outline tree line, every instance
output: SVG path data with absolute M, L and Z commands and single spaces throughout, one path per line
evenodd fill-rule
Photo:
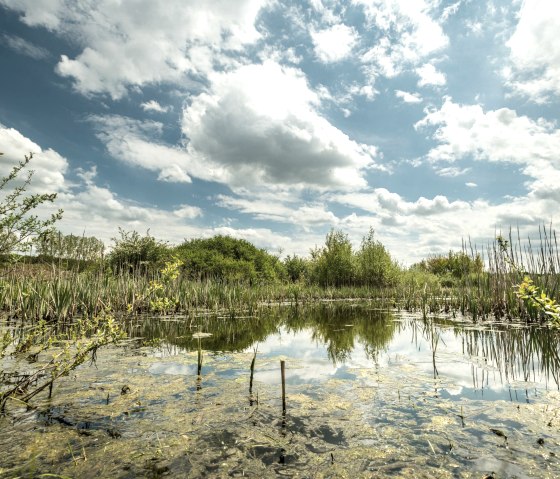
M 391 256 L 383 244 L 376 239 L 373 228 L 364 236 L 358 248 L 354 248 L 347 234 L 340 230 L 331 230 L 326 236 L 324 245 L 311 249 L 308 258 L 290 254 L 283 259 L 245 240 L 222 235 L 206 238 L 188 239 L 176 246 L 157 239 L 148 232 L 143 235 L 135 231 L 126 231 L 120 228 L 109 253 L 105 255 L 105 245 L 100 239 L 83 235 L 63 234 L 53 228 L 62 215 L 61 209 L 44 221 L 32 213 L 41 204 L 55 202 L 56 194 L 26 194 L 34 172 L 29 170 L 23 180 L 18 179 L 34 156 L 30 153 L 4 177 L 0 179 L 0 258 L 9 259 L 14 252 L 25 253 L 27 258 L 44 262 L 57 262 L 61 266 L 69 268 L 103 268 L 115 274 L 155 275 L 170 261 L 178 261 L 181 265 L 181 273 L 193 280 L 241 281 L 250 283 L 283 281 L 287 282 L 315 284 L 327 287 L 355 286 L 382 287 L 396 285 L 404 270 Z M 435 275 L 451 284 L 463 275 L 482 271 L 481 257 L 472 258 L 463 252 L 451 252 L 447 255 L 434 256 L 414 265 L 408 271 L 418 271 Z

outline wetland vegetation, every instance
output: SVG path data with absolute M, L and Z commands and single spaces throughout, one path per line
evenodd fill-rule
M 560 418 L 559 278 L 560 260 L 555 231 L 541 226 L 537 240 L 522 240 L 515 230 L 487 245 L 472 245 L 467 239 L 457 251 L 430 257 L 410 267 L 402 267 L 370 230 L 356 248 L 343 231 L 330 230 L 323 246 L 312 248 L 307 256 L 273 254 L 246 241 L 225 236 L 188 239 L 174 246 L 149 234 L 119 230 L 108 254 L 99 238 L 63 234 L 53 229 L 62 211 L 42 221 L 32 213 L 42 203 L 56 201 L 56 195 L 26 195 L 33 174 L 17 183 L 31 156 L 0 181 L 0 444 L 3 454 L 0 477 L 267 477 L 271 476 L 330 477 L 557 477 L 560 473 Z M 286 362 L 286 411 L 281 405 L 279 360 Z

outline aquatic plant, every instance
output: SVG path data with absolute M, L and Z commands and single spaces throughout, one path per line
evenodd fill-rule
M 18 334 L 6 333 L 2 339 L 0 352 L 4 355 L 8 353 L 14 357 L 16 365 L 8 371 L 0 371 L 0 375 L 5 378 L 0 389 L 0 410 L 4 411 L 8 401 L 13 400 L 24 404 L 49 387 L 49 397 L 52 393 L 53 384 L 56 380 L 72 371 L 89 359 L 95 360 L 95 354 L 100 347 L 116 342 L 126 336 L 111 314 L 103 314 L 92 318 L 84 318 L 59 329 L 43 320 L 33 327 L 27 328 L 23 325 Z M 27 354 L 25 373 L 16 364 Z M 36 364 L 30 372 L 28 363 Z
M 516 296 L 523 300 L 531 317 L 539 316 L 550 320 L 555 324 L 560 326 L 560 306 L 555 300 L 550 298 L 546 293 L 536 286 L 534 285 L 533 281 L 529 276 L 525 276 L 522 282 L 517 286 Z

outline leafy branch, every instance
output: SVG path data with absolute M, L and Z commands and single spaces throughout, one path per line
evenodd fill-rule
M 549 297 L 543 289 L 535 285 L 532 279 L 513 259 L 508 253 L 509 242 L 501 236 L 496 237 L 503 259 L 509 264 L 516 273 L 523 276 L 523 281 L 519 284 L 514 286 L 516 296 L 523 301 L 528 311 L 530 316 L 539 316 L 544 319 L 547 319 L 557 326 L 560 326 L 560 306 L 554 299 Z
M 33 170 L 29 170 L 22 183 L 13 187 L 0 201 L 0 254 L 9 254 L 18 249 L 24 251 L 30 246 L 32 238 L 46 234 L 57 221 L 61 219 L 63 211 L 59 210 L 46 219 L 41 219 L 36 215 L 30 213 L 44 203 L 52 203 L 57 198 L 57 193 L 25 194 L 31 182 L 34 172 Z M 7 176 L 0 178 L 0 194 L 10 186 L 18 177 L 24 168 L 26 168 L 33 157 L 33 153 L 28 154 L 10 172 Z
M 17 343 L 11 335 L 6 335 L 2 340 L 2 354 L 6 354 L 7 347 L 12 346 L 11 354 L 17 356 L 30 351 L 35 351 L 27 358 L 35 361 L 41 353 L 48 351 L 54 344 L 63 344 L 62 349 L 56 353 L 52 357 L 29 374 L 20 375 L 9 385 L 4 383 L 4 388 L 0 392 L 0 410 L 4 410 L 7 401 L 11 399 L 25 403 L 48 388 L 51 395 L 54 382 L 63 376 L 67 375 L 76 368 L 90 358 L 94 361 L 97 350 L 104 345 L 114 343 L 126 336 L 111 315 L 102 315 L 92 318 L 85 318 L 72 325 L 65 334 L 56 334 L 49 330 L 44 322 L 22 336 Z M 2 371 L 4 378 L 10 375 Z

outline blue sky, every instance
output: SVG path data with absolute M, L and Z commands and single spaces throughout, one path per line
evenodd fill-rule
M 519 226 L 523 235 L 535 233 L 541 223 L 556 225 L 560 198 L 560 41 L 560 3 L 555 0 L 498 1 L 390 0 L 235 0 L 122 0 L 0 0 L 0 144 L 2 173 L 29 151 L 35 152 L 33 191 L 58 192 L 57 206 L 65 210 L 61 231 L 97 236 L 109 245 L 121 226 L 176 243 L 188 238 L 227 234 L 246 239 L 273 252 L 305 254 L 332 228 L 344 230 L 356 245 L 371 227 L 397 260 L 409 264 L 428 255 L 458 248 L 466 236 L 483 245 L 499 231 Z

